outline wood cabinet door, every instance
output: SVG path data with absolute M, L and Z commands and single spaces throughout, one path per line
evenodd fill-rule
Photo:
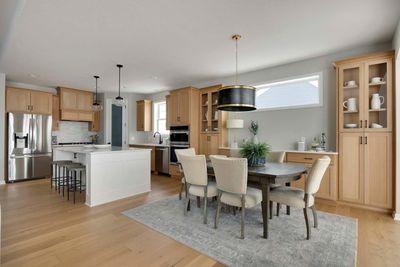
M 208 155 L 217 155 L 219 151 L 219 141 L 218 143 L 219 135 L 217 134 L 210 134 L 208 138 Z
M 65 109 L 72 110 L 76 110 L 77 108 L 77 93 L 75 90 L 65 89 L 61 89 L 60 94 L 60 109 L 64 110 Z
M 145 111 L 145 105 L 143 101 L 137 101 L 137 118 L 136 125 L 137 131 L 144 131 L 144 127 Z
M 179 100 L 179 93 L 177 92 L 171 92 L 170 97 L 170 113 L 169 111 L 170 117 L 170 126 L 175 126 L 180 124 L 179 120 L 178 119 L 179 114 L 178 116 Z
M 88 92 L 78 92 L 77 95 L 77 109 L 80 110 L 90 111 L 93 103 L 93 94 Z
M 377 207 L 386 208 L 393 208 L 393 203 L 392 193 L 393 187 L 392 158 L 393 151 L 392 133 L 366 133 L 364 143 L 365 151 L 365 204 Z
M 171 121 L 171 102 L 170 95 L 167 95 L 166 98 L 166 117 L 167 115 L 166 120 L 166 129 L 170 129 Z
M 100 131 L 100 111 L 97 111 L 93 112 L 93 121 L 89 123 L 89 131 L 97 132 Z
M 320 185 L 320 187 L 317 193 L 316 192 L 316 197 L 324 199 L 332 200 L 336 200 L 336 192 L 337 188 L 336 183 L 337 185 L 336 174 L 336 167 L 334 166 L 330 166 L 326 171 Z
M 339 152 L 340 150 L 339 159 L 339 199 L 345 201 L 356 203 L 363 203 L 364 185 L 363 179 L 364 171 L 364 136 L 362 132 L 357 133 L 341 133 L 339 141 Z
M 208 155 L 208 139 L 207 141 L 208 135 L 206 134 L 200 134 L 200 141 L 199 154 L 206 155 Z
M 60 110 L 59 97 L 54 95 L 52 97 L 52 130 L 54 131 L 58 131 L 59 129 L 60 114 Z
M 46 92 L 34 91 L 32 89 L 31 94 L 31 112 L 37 114 L 42 114 L 51 115 L 52 113 L 52 105 L 53 101 L 52 94 Z
M 26 112 L 24 113 L 30 112 L 30 91 L 28 90 L 16 88 L 8 87 L 6 91 L 6 111 L 9 112 Z
M 189 119 L 190 117 L 190 90 L 188 89 L 186 90 L 180 90 L 178 94 L 179 95 L 178 99 L 178 120 L 179 124 L 185 125 L 189 125 L 190 123 Z

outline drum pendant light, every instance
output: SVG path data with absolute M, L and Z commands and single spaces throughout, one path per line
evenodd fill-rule
M 96 88 L 95 86 L 96 91 L 95 95 L 95 99 L 92 105 L 92 109 L 95 111 L 100 111 L 104 108 L 103 107 L 102 105 L 98 103 L 98 82 L 99 76 L 93 76 L 95 79 L 95 84 Z
M 256 109 L 255 102 L 256 88 L 252 86 L 242 85 L 238 85 L 238 40 L 242 37 L 237 34 L 232 36 L 232 38 L 236 43 L 236 66 L 235 81 L 235 85 L 231 85 L 222 87 L 219 91 L 218 100 L 218 110 L 237 112 L 251 111 Z
M 115 98 L 114 103 L 115 105 L 120 106 L 124 106 L 125 104 L 125 100 L 120 96 L 121 80 L 121 67 L 122 69 L 123 65 L 119 64 L 115 66 L 117 66 L 118 67 L 119 71 L 119 85 L 118 96 Z

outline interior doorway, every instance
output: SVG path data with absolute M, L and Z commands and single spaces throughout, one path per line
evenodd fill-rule
M 106 118 L 105 139 L 107 144 L 111 144 L 113 146 L 126 146 L 127 144 L 127 113 L 126 115 L 127 105 L 122 106 L 118 106 L 113 103 L 113 99 L 106 99 L 106 108 L 105 112 Z

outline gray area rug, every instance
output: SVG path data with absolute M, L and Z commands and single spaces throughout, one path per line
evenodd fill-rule
M 318 212 L 319 223 L 318 229 L 312 228 L 311 240 L 306 240 L 305 223 L 302 209 L 296 209 L 292 208 L 290 217 L 285 214 L 286 208 L 282 209 L 279 217 L 274 216 L 269 222 L 269 236 L 267 240 L 262 238 L 262 218 L 260 206 L 252 209 L 246 209 L 245 220 L 245 240 L 240 239 L 240 215 L 238 211 L 235 216 L 227 210 L 222 210 L 218 229 L 213 229 L 216 202 L 209 203 L 208 224 L 204 226 L 202 216 L 202 209 L 197 208 L 194 201 L 192 201 L 191 210 L 186 217 L 183 213 L 184 200 L 179 201 L 177 195 L 166 199 L 151 203 L 123 212 L 123 214 L 180 242 L 228 266 L 355 266 L 356 262 L 357 240 L 357 220 L 352 218 L 322 212 Z

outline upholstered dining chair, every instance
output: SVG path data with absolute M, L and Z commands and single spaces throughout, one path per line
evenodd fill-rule
M 180 157 L 182 155 L 187 155 L 192 156 L 196 155 L 195 150 L 194 148 L 189 148 L 187 149 L 176 149 L 175 152 L 178 162 L 179 170 L 181 174 L 182 178 L 181 179 L 181 186 L 179 194 L 179 200 L 183 199 L 182 198 L 182 192 L 185 187 L 185 194 L 187 194 L 184 175 L 182 167 L 181 168 Z
M 285 151 L 270 151 L 267 157 L 267 161 L 269 162 L 278 163 L 283 163 L 285 159 Z M 270 184 L 270 189 L 272 190 L 283 185 L 279 184 Z M 272 219 L 273 207 L 273 205 L 271 201 L 270 203 L 270 219 Z M 281 203 L 277 203 L 277 216 L 279 216 L 280 204 Z M 290 215 L 290 208 L 288 205 L 286 208 L 287 215 Z M 286 185 L 290 185 L 290 182 L 289 184 Z
M 318 226 L 318 222 L 317 213 L 314 204 L 315 198 L 314 196 L 317 192 L 320 186 L 323 177 L 326 171 L 329 166 L 331 160 L 329 156 L 324 156 L 315 161 L 308 175 L 304 191 L 300 189 L 292 187 L 280 187 L 276 188 L 270 192 L 270 201 L 284 204 L 293 207 L 299 208 L 303 208 L 304 216 L 306 225 L 307 237 L 308 241 L 311 237 L 311 231 L 308 216 L 308 208 L 311 208 L 313 214 L 314 220 L 314 227 L 317 228 Z
M 216 156 L 210 156 L 214 170 L 217 185 L 218 193 L 217 209 L 216 211 L 214 228 L 218 228 L 220 212 L 222 203 L 235 207 L 239 207 L 241 210 L 241 239 L 244 239 L 244 229 L 245 209 L 254 207 L 262 201 L 262 194 L 261 190 L 255 188 L 247 187 L 248 173 L 247 162 L 247 158 L 224 158 Z
M 203 197 L 204 199 L 203 224 L 207 224 L 207 199 L 217 196 L 217 189 L 216 184 L 212 182 L 208 182 L 208 178 L 206 160 L 205 155 L 197 155 L 193 156 L 181 155 L 180 158 L 184 175 L 187 192 L 186 195 L 184 210 L 184 214 L 187 214 L 188 205 L 190 205 L 189 198 L 191 194 L 197 197 Z

